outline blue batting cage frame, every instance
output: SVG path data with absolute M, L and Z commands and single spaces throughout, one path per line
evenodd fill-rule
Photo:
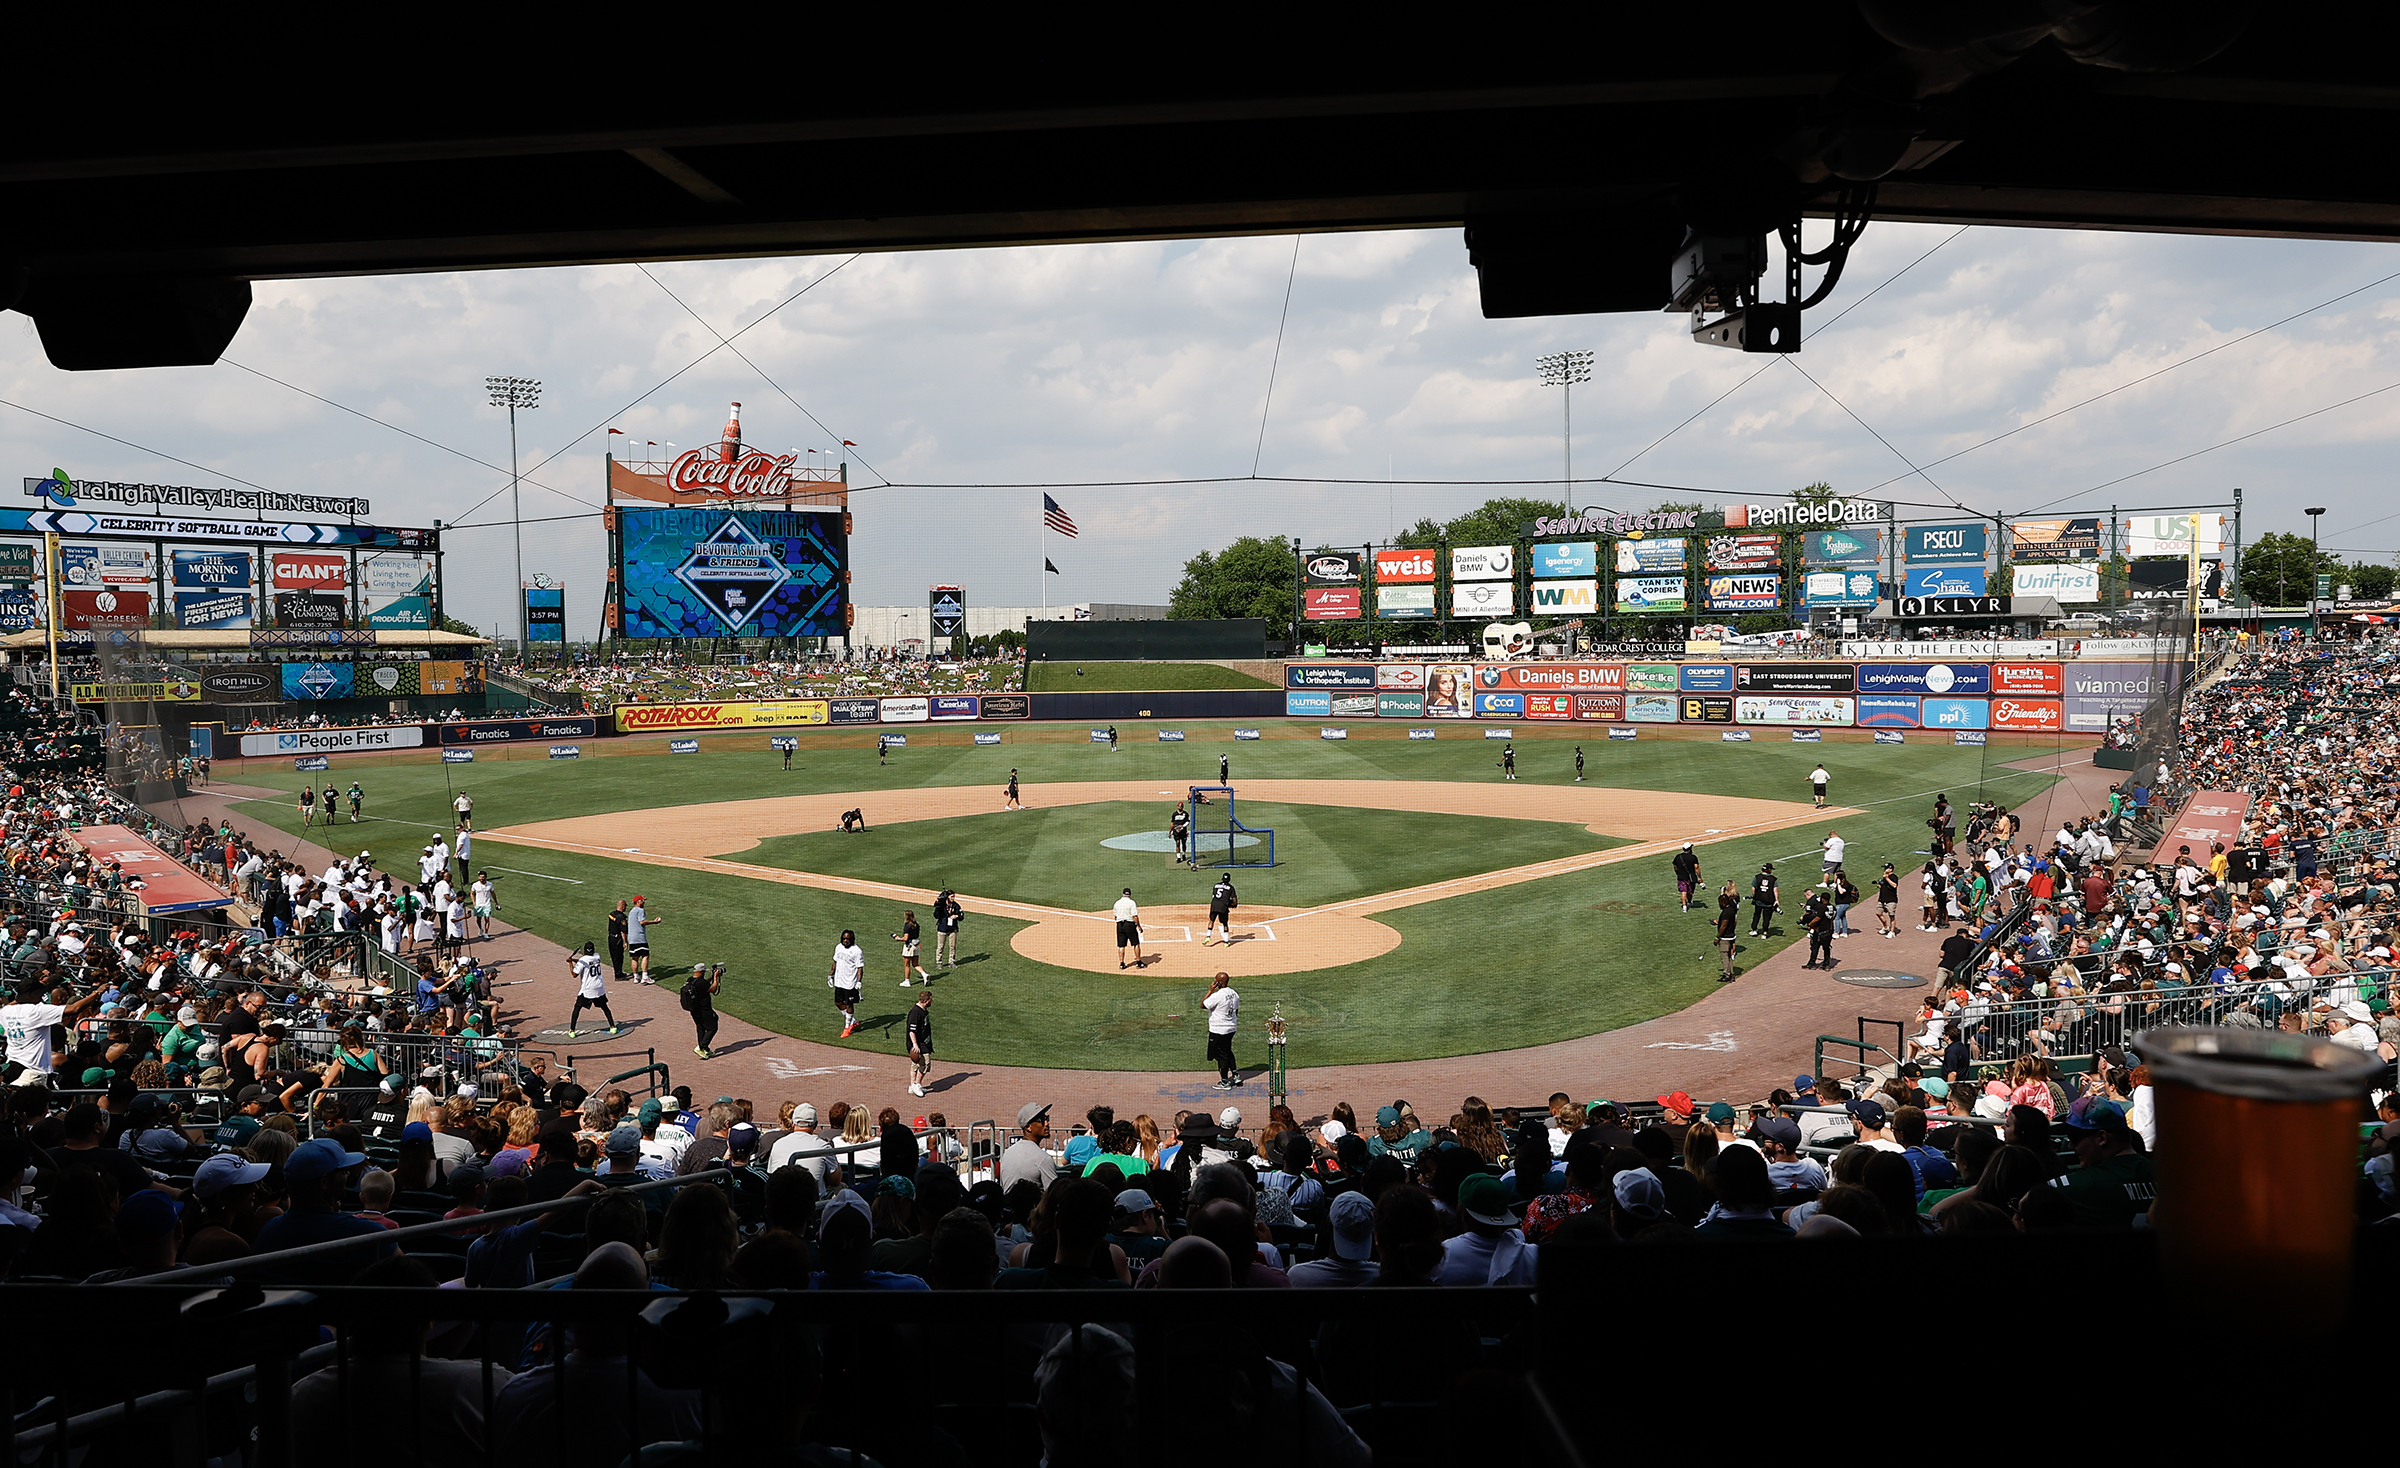
M 1222 785 L 1196 785 L 1188 787 L 1187 806 L 1191 820 L 1190 862 L 1195 869 L 1225 867 L 1271 867 L 1276 864 L 1273 828 L 1253 828 L 1242 825 L 1236 814 L 1234 787 Z M 1235 860 L 1235 834 L 1263 837 L 1264 860 Z M 1214 834 L 1226 836 L 1220 860 L 1209 861 L 1202 860 L 1203 837 Z M 1222 825 L 1212 824 L 1219 807 L 1213 797 L 1222 796 Z M 1203 824 L 1203 812 L 1209 813 L 1210 824 Z M 1203 797 L 1212 797 L 1204 805 Z

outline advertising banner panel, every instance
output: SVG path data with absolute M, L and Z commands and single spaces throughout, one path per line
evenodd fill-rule
M 178 626 L 187 629 L 219 630 L 249 628 L 253 622 L 251 598 L 246 590 L 220 591 L 178 591 L 173 593 Z
M 886 723 L 905 722 L 924 722 L 930 718 L 930 708 L 928 699 L 924 697 L 879 698 L 879 720 Z
M 1706 579 L 1706 610 L 1737 611 L 1774 610 L 1781 606 L 1781 578 L 1779 574 L 1758 574 L 1754 575 L 1712 575 Z
M 1771 534 L 1759 535 L 1726 535 L 1709 537 L 1704 542 L 1704 566 L 1710 571 L 1776 570 L 1780 565 L 1781 537 Z
M 1562 693 L 1528 693 L 1523 696 L 1526 717 L 1536 719 L 1569 720 L 1575 716 L 1575 695 Z
M 1474 668 L 1467 664 L 1435 664 L 1427 669 L 1425 713 L 1430 717 L 1471 717 L 1473 709 Z
M 2104 550 L 2105 534 L 2100 517 L 2019 521 L 2009 525 L 2011 544 L 2009 558 L 2012 562 L 2053 562 L 2098 559 Z
M 1387 663 L 1376 667 L 1376 687 L 1385 689 L 1423 690 L 1426 685 L 1426 665 L 1410 663 Z
M 1636 663 L 1627 665 L 1625 675 L 1625 687 L 1630 691 L 1679 691 L 1681 686 L 1678 665 L 1671 663 Z
M 1920 724 L 1920 700 L 1915 697 L 1869 695 L 1862 692 L 1857 701 L 1856 720 L 1860 727 L 1914 728 Z
M 277 549 L 268 552 L 270 588 L 276 591 L 311 591 L 344 592 L 349 584 L 347 555 L 293 551 Z
M 178 550 L 171 553 L 172 582 L 175 587 L 221 590 L 246 590 L 251 587 L 254 569 L 253 555 L 246 551 L 208 551 Z
M 1680 718 L 1683 723 L 1729 724 L 1735 721 L 1734 697 L 1727 695 L 1697 695 L 1683 697 L 1680 702 Z
M 241 755 L 248 757 L 416 748 L 424 746 L 426 730 L 419 724 L 360 728 L 344 728 L 244 734 L 241 738 Z
M 1686 578 L 1682 576 L 1627 575 L 1620 573 L 1614 584 L 1613 609 L 1620 614 L 1677 613 L 1687 610 Z
M 26 585 L 35 579 L 35 548 L 30 545 L 10 543 L 0 545 L 0 583 Z
M 1322 551 L 1306 555 L 1302 567 L 1305 584 L 1309 586 L 1337 586 L 1356 587 L 1362 585 L 1364 558 L 1361 553 Z
M 347 608 L 344 596 L 338 592 L 278 591 L 272 594 L 273 614 L 276 626 L 281 629 L 336 630 L 342 628 Z
M 1853 666 L 1846 663 L 1737 664 L 1735 671 L 1735 689 L 1744 693 L 1849 693 L 1855 687 Z
M 2134 601 L 2183 600 L 2189 593 L 2189 558 L 2171 561 L 2149 560 L 2132 562 L 2128 567 L 2128 599 Z M 2206 599 L 2220 599 L 2223 589 L 2223 561 L 2204 557 L 2201 563 L 2201 596 Z M 2295 587 L 2294 597 L 2302 596 L 2306 589 Z
M 936 721 L 974 720 L 979 717 L 978 698 L 972 695 L 938 695 L 931 699 L 931 720 Z
M 1475 674 L 1478 687 L 1490 689 L 1534 689 L 1568 691 L 1587 689 L 1622 690 L 1625 685 L 1625 667 L 1617 664 L 1530 664 L 1479 664 Z
M 355 670 L 353 665 L 316 662 L 281 664 L 280 668 L 282 697 L 286 700 L 319 700 L 354 696 Z
M 1809 571 L 1803 581 L 1803 602 L 1811 607 L 1873 606 L 1879 598 L 1879 576 L 1873 569 L 1851 570 Z
M 99 546 L 98 565 L 100 580 L 104 585 L 146 587 L 155 580 L 151 551 L 143 546 Z
M 1814 567 L 1875 566 L 1883 561 L 1882 531 L 1877 527 L 1809 532 L 1803 537 L 1803 564 Z
M 1531 547 L 1531 573 L 1536 578 L 1595 578 L 1598 573 L 1598 546 L 1596 542 L 1580 542 L 1537 544 Z
M 706 506 L 638 509 L 616 508 L 622 564 L 623 635 L 635 638 L 745 636 L 843 636 L 848 630 L 845 601 L 848 532 L 845 512 L 837 508 L 740 509 Z
M 2057 732 L 2064 727 L 2062 703 L 2056 699 L 2027 699 L 1995 696 L 1990 702 L 1991 729 L 2034 732 Z
M 432 627 L 434 562 L 430 558 L 402 555 L 380 554 L 362 560 L 361 573 L 364 584 L 363 600 L 368 628 L 423 630 Z
M 1453 582 L 1498 580 L 1514 577 L 1517 565 L 1514 545 L 1452 547 L 1450 551 L 1450 577 Z
M 1685 692 L 1733 692 L 1736 686 L 1735 665 L 1718 663 L 1686 663 L 1680 667 L 1680 689 Z
M 1377 668 L 1372 665 L 1356 665 L 1313 663 L 1295 663 L 1285 665 L 1286 688 L 1371 689 L 1378 686 Z
M 1825 726 L 1849 726 L 1855 723 L 1855 701 L 1848 697 L 1823 697 L 1746 694 L 1735 698 L 1735 721 L 1744 724 L 1791 724 Z
M 92 630 L 138 629 L 148 627 L 150 619 L 150 592 L 142 590 L 103 587 L 99 589 L 67 589 L 60 592 L 61 625 L 66 628 Z
M 866 697 L 844 697 L 827 700 L 827 722 L 835 725 L 875 724 L 879 716 L 878 700 Z M 620 706 L 618 713 L 620 731 L 624 729 L 624 709 Z
M 1535 582 L 1531 589 L 1533 615 L 1542 616 L 1580 616 L 1596 614 L 1599 610 L 1598 583 L 1594 580 L 1560 580 Z
M 1023 694 L 986 694 L 979 697 L 978 717 L 982 720 L 1024 719 L 1030 717 L 1030 697 Z
M 1285 714 L 1290 717 L 1330 717 L 1332 693 L 1318 690 L 1303 691 L 1287 691 L 1285 702 Z
M 1359 588 L 1307 587 L 1304 591 L 1303 615 L 1305 620 L 1315 621 L 1338 620 L 1355 620 L 1363 618 L 1363 593 Z
M 42 600 L 30 589 L 0 589 L 0 633 L 12 633 L 31 630 L 42 625 Z
M 1933 729 L 1985 730 L 1989 728 L 1989 708 L 1986 700 L 1979 698 L 1926 698 L 1921 701 L 1920 720 L 1922 727 Z
M 1687 566 L 1688 539 L 1681 537 L 1668 537 L 1657 539 L 1616 541 L 1614 549 L 1615 572 L 1620 576 L 1674 575 L 1680 577 Z
M 2128 533 L 2123 553 L 2129 557 L 2170 556 L 2189 559 L 2195 538 L 2203 556 L 2222 553 L 2222 516 L 2214 514 L 2135 517 L 2124 522 Z
M 1986 595 L 1987 576 L 1980 566 L 1912 566 L 1904 568 L 1902 595 L 1908 597 L 1978 597 Z
M 411 661 L 361 664 L 355 666 L 354 683 L 358 696 L 402 697 L 420 694 L 419 673 L 420 663 Z
M 2140 712 L 2159 693 L 2171 690 L 2178 683 L 2179 664 L 2156 665 L 2146 662 L 2098 662 L 2078 661 L 2064 666 L 2064 691 L 2071 702 L 2126 715 Z
M 1621 693 L 1589 694 L 1576 694 L 1576 717 L 1580 720 L 1612 722 L 1620 721 L 1624 718 L 1625 696 Z
M 876 699 L 848 699 L 834 701 L 850 705 L 853 717 L 834 720 L 828 699 L 787 700 L 665 704 L 619 704 L 614 711 L 619 733 L 698 729 L 732 729 L 821 725 L 831 722 L 873 723 L 879 716 Z
M 965 631 L 966 607 L 963 588 L 955 585 L 940 585 L 929 588 L 929 629 L 932 636 L 955 639 Z
M 487 719 L 445 722 L 437 727 L 436 736 L 444 746 L 469 746 L 491 743 L 535 742 L 598 737 L 598 720 L 590 715 L 533 719 Z
M 1376 696 L 1376 714 L 1381 717 L 1395 717 L 1418 718 L 1424 716 L 1424 693 L 1418 692 L 1381 691 Z
M 1937 563 L 1960 564 L 1980 564 L 1987 556 L 1989 526 L 1981 522 L 1905 526 L 1903 541 L 1903 559 L 1912 565 Z
M 1464 618 L 1496 618 L 1514 615 L 1514 582 L 1504 581 L 1454 583 L 1451 590 L 1453 616 Z
M 1382 585 L 1418 583 L 1430 584 L 1435 580 L 1437 565 L 1435 551 L 1429 548 L 1392 548 L 1375 552 L 1373 560 L 1375 580 Z
M 2040 564 L 2017 564 L 2012 567 L 2011 592 L 2017 597 L 2048 596 L 2063 604 L 2088 604 L 2100 601 L 2100 572 L 2098 566 L 2057 562 Z
M 1679 715 L 1679 696 L 1672 693 L 1627 693 L 1625 715 L 1628 722 L 1643 723 L 1676 723 Z
M 456 660 L 426 660 L 416 664 L 420 693 L 430 695 L 473 694 L 483 692 L 482 668 L 479 662 Z
M 1902 693 L 1923 695 L 1982 694 L 1991 688 L 1989 667 L 1977 664 L 1936 662 L 1903 664 L 1861 664 L 1857 669 L 1857 690 L 1862 693 Z
M 1378 711 L 1378 696 L 1375 692 L 1335 691 L 1330 693 L 1329 712 L 1334 717 L 1375 717 Z
M 1480 692 L 1475 693 L 1475 713 L 1477 717 L 1515 717 L 1524 715 L 1526 695 L 1518 692 Z
M 2062 671 L 2060 665 L 2053 663 L 1996 662 L 1991 665 L 1990 690 L 1996 694 L 2038 694 L 2056 695 L 2062 692 Z
M 1389 619 L 1433 619 L 1438 615 L 1437 590 L 1433 585 L 1395 585 L 1383 584 L 1376 587 L 1377 616 Z

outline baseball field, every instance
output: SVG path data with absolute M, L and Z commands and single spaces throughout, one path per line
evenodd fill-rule
M 409 876 L 462 789 L 475 800 L 475 865 L 495 874 L 502 919 L 565 946 L 600 940 L 612 902 L 641 894 L 653 919 L 654 970 L 672 986 L 698 961 L 728 965 L 719 1008 L 770 1030 L 836 1044 L 840 1023 L 825 979 L 836 935 L 853 928 L 871 957 L 856 1046 L 887 1052 L 908 1002 L 893 934 L 913 907 L 932 953 L 931 894 L 953 887 L 967 909 L 956 970 L 937 979 L 943 1055 L 962 1064 L 1189 1070 L 1201 1043 L 1197 999 L 1219 967 L 1242 979 L 1245 1029 L 1279 1007 L 1311 1065 L 1396 1060 L 1513 1049 L 1617 1028 L 1689 1005 L 1717 985 L 1711 905 L 1680 914 L 1668 862 L 1683 841 L 1694 841 L 1710 888 L 1776 863 L 1787 905 L 1777 936 L 1743 944 L 1747 965 L 1798 939 L 1797 911 L 1829 829 L 1847 838 L 1849 871 L 1867 888 L 1882 861 L 1919 862 L 1934 794 L 2018 803 L 2051 781 L 2001 764 L 2022 750 L 1847 743 L 1583 739 L 1587 779 L 1575 784 L 1570 738 L 1519 739 L 1517 781 L 1501 781 L 1497 746 L 1464 729 L 1430 742 L 1378 736 L 1319 741 L 1316 725 L 1265 724 L 1263 740 L 1235 742 L 1229 726 L 1192 726 L 1184 743 L 1157 743 L 1134 727 L 1115 751 L 1053 726 L 1011 726 L 999 745 L 972 745 L 965 730 L 917 730 L 885 760 L 857 733 L 803 732 L 790 771 L 762 733 L 705 737 L 694 753 L 670 754 L 666 742 L 611 741 L 608 756 L 548 761 L 537 749 L 455 765 L 424 756 L 333 765 L 333 784 L 364 783 L 369 820 L 309 835 Z M 1216 784 L 1219 755 L 1229 756 L 1242 824 L 1274 829 L 1275 867 L 1232 870 L 1242 901 L 1233 945 L 1203 946 L 1203 916 L 1213 873 L 1174 868 L 1165 838 L 1170 810 L 1191 784 Z M 1120 971 L 1107 910 L 1126 886 L 1142 906 L 1148 963 Z M 276 790 L 299 788 L 289 761 L 254 760 L 219 777 Z M 292 803 L 261 798 L 242 807 L 250 821 L 298 831 Z M 1831 809 L 1812 810 L 1807 775 L 1821 761 L 1831 774 Z M 1015 767 L 1028 810 L 1003 810 L 1002 786 Z M 865 833 L 839 832 L 841 811 L 863 811 Z

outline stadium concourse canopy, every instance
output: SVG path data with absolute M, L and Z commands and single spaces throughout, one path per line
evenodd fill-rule
M 1488 11 L 1449 17 L 1454 43 L 1428 47 L 1415 27 L 1360 28 L 1349 15 L 1279 17 L 1271 29 L 1211 20 L 1162 48 L 1128 35 L 1073 64 L 1048 28 L 887 12 L 817 19 L 777 40 L 772 16 L 651 16 L 648 31 L 565 26 L 541 12 L 478 14 L 469 46 L 350 48 L 331 66 L 305 27 L 267 36 L 207 10 L 157 17 L 28 54 L 106 57 L 105 105 L 24 105 L 0 137 L 0 303 L 30 314 L 58 367 L 93 368 L 211 362 L 241 324 L 256 279 L 629 261 L 1463 225 L 1491 316 L 1692 307 L 1761 283 L 1766 240 L 1803 217 L 2366 239 L 2400 239 L 2400 79 L 2391 66 L 2400 8 L 2379 0 L 2267 6 L 2252 0 L 1788 0 L 1772 5 L 1598 7 L 1566 15 Z M 1679 289 L 1687 232 L 1707 244 Z
M 128 631 L 127 645 L 151 652 L 182 653 L 223 650 L 248 653 L 280 651 L 321 655 L 366 650 L 433 650 L 491 646 L 489 639 L 441 630 L 400 630 L 380 629 L 344 634 L 346 640 L 338 645 L 297 640 L 287 643 L 255 640 L 252 630 L 150 629 Z M 47 634 L 39 628 L 0 637 L 0 649 L 13 650 L 47 647 Z M 91 644 L 62 644 L 62 650 L 85 651 Z

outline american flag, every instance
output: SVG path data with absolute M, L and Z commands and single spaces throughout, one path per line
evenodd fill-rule
M 1077 538 L 1078 532 L 1073 521 L 1052 497 L 1044 494 L 1044 518 L 1048 527 L 1069 538 Z

